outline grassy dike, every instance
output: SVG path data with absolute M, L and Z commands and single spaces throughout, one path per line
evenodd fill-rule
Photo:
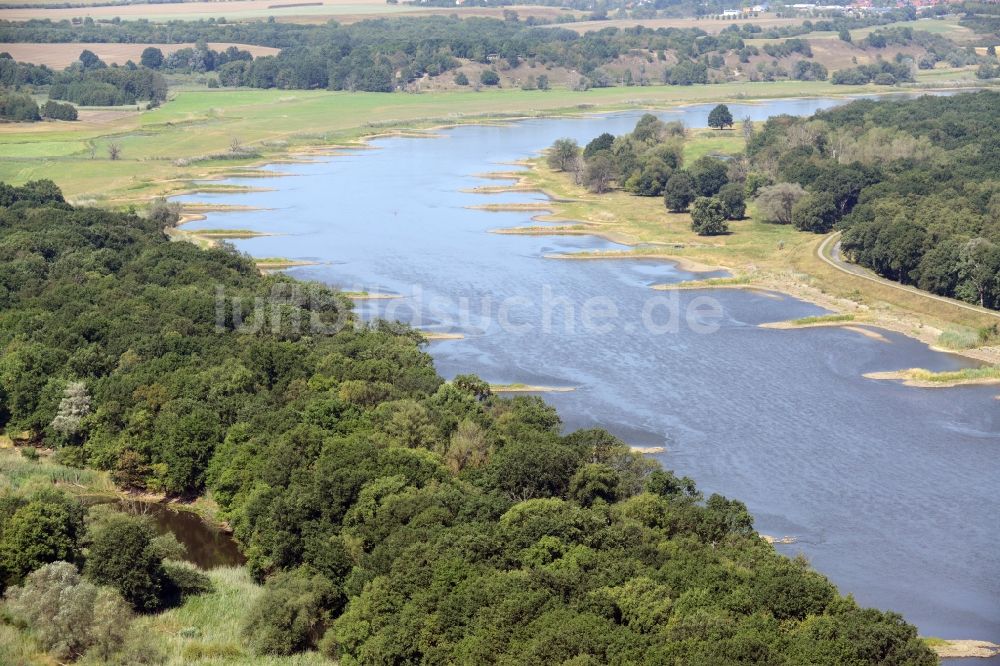
M 693 103 L 813 96 L 842 96 L 888 91 L 875 86 L 835 86 L 827 82 L 746 82 L 691 86 L 663 86 L 570 90 L 530 91 L 499 89 L 413 94 L 356 93 L 323 91 L 224 89 L 177 89 L 168 103 L 151 111 L 136 111 L 129 107 L 82 109 L 79 122 L 0 123 L 0 181 L 16 184 L 39 178 L 52 178 L 74 202 L 119 206 L 143 203 L 158 194 L 173 194 L 200 188 L 190 181 L 247 173 L 247 167 L 289 159 L 308 159 L 318 150 L 358 145 L 360 140 L 378 134 L 425 130 L 451 124 L 540 116 L 556 116 Z M 975 83 L 971 71 L 922 72 L 918 85 L 930 87 Z M 121 159 L 109 160 L 106 149 L 113 142 L 121 147 Z M 244 151 L 240 153 L 230 151 L 235 138 Z
M 539 215 L 538 220 L 563 223 L 551 232 L 571 234 L 591 233 L 634 247 L 630 250 L 559 255 L 559 259 L 662 258 L 677 261 L 681 268 L 695 272 L 726 269 L 733 277 L 690 281 L 676 285 L 656 285 L 658 289 L 732 288 L 769 290 L 788 294 L 832 310 L 834 314 L 821 319 L 786 322 L 770 328 L 867 324 L 887 329 L 994 364 L 1000 362 L 1000 348 L 978 346 L 977 331 L 996 322 L 996 318 L 912 291 L 904 291 L 839 271 L 823 261 L 817 253 L 824 236 L 800 232 L 788 225 L 768 224 L 757 219 L 751 202 L 747 219 L 730 223 L 731 234 L 717 237 L 701 237 L 692 232 L 690 214 L 666 212 L 661 197 L 638 197 L 619 190 L 599 195 L 589 193 L 567 174 L 551 170 L 542 159 L 534 159 L 528 172 L 505 175 L 519 178 L 514 189 L 533 189 L 551 196 L 550 215 Z M 708 153 L 739 153 L 744 146 L 739 130 L 701 130 L 692 130 L 684 148 L 686 163 Z M 535 226 L 501 230 L 505 233 L 538 234 L 543 228 Z

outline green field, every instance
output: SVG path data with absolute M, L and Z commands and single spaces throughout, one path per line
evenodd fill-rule
M 183 191 L 190 179 L 217 176 L 252 160 L 210 159 L 213 155 L 227 157 L 233 138 L 265 158 L 280 157 L 297 148 L 348 144 L 378 132 L 511 117 L 570 114 L 638 108 L 659 108 L 686 103 L 889 92 L 886 88 L 835 86 L 827 82 L 783 82 L 731 83 L 697 86 L 663 86 L 595 89 L 582 92 L 560 89 L 548 91 L 497 90 L 402 94 L 269 90 L 178 90 L 171 101 L 152 111 L 84 111 L 77 123 L 0 124 L 0 181 L 19 183 L 38 178 L 52 178 L 76 201 L 105 201 L 116 204 L 141 201 L 159 193 Z M 923 85 L 942 85 L 973 80 L 969 71 L 928 72 L 920 80 Z M 113 142 L 122 146 L 122 158 L 114 162 L 107 158 L 107 145 Z

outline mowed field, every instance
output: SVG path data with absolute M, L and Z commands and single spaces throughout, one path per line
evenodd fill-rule
M 138 63 L 143 50 L 148 47 L 158 47 L 165 55 L 184 48 L 193 47 L 194 43 L 166 44 L 137 44 L 75 43 L 10 43 L 0 44 L 0 50 L 10 53 L 17 61 L 49 66 L 55 69 L 63 69 L 78 59 L 82 50 L 87 49 L 93 52 L 105 62 L 109 64 L 124 64 L 129 60 Z M 253 45 L 219 42 L 208 43 L 208 47 L 221 52 L 231 46 L 248 51 L 256 57 L 277 54 L 280 49 Z
M 97 19 L 111 19 L 117 16 L 123 20 L 147 19 L 151 21 L 192 20 L 224 17 L 229 20 L 235 20 L 273 17 L 285 21 L 313 22 L 334 19 L 346 23 L 380 16 L 403 15 L 457 14 L 461 16 L 502 16 L 503 8 L 447 7 L 430 9 L 413 5 L 389 4 L 382 0 L 249 0 L 203 1 L 83 7 L 46 7 L 43 3 L 35 7 L 9 8 L 0 4 L 0 20 L 21 21 L 33 19 L 50 19 L 54 21 L 86 17 Z M 533 16 L 553 18 L 563 12 L 553 7 L 519 6 L 515 9 L 521 17 Z

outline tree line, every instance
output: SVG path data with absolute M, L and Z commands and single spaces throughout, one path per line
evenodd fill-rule
M 90 50 L 83 49 L 77 61 L 58 73 L 45 66 L 16 62 L 6 53 L 0 54 L 0 94 L 6 102 L 0 104 L 0 117 L 24 121 L 38 120 L 42 116 L 63 120 L 76 120 L 76 110 L 70 104 L 57 104 L 56 99 L 86 106 L 113 106 L 134 104 L 141 99 L 156 104 L 166 99 L 167 83 L 163 76 L 152 69 L 129 62 L 125 67 L 109 66 Z M 40 108 L 25 91 L 47 90 L 49 101 Z
M 744 504 L 718 495 L 703 496 L 691 480 L 662 469 L 602 429 L 564 433 L 557 413 L 537 397 L 500 398 L 479 378 L 465 374 L 445 383 L 435 372 L 419 333 L 397 323 L 355 321 L 346 298 L 324 286 L 258 273 L 251 259 L 225 247 L 206 250 L 168 240 L 163 229 L 177 220 L 176 207 L 158 201 L 147 215 L 70 206 L 52 182 L 36 181 L 17 188 L 0 184 L 0 426 L 19 439 L 53 449 L 56 461 L 108 470 L 120 487 L 189 496 L 211 490 L 264 589 L 244 628 L 247 644 L 260 655 L 316 649 L 342 664 L 425 662 L 525 663 L 692 663 L 935 664 L 935 658 L 900 615 L 860 607 L 802 561 L 785 558 L 759 538 Z M 28 625 L 60 661 L 92 656 L 106 663 L 157 663 L 157 655 L 124 646 L 119 630 L 129 613 L 152 613 L 206 587 L 196 571 L 171 563 L 172 544 L 158 542 L 141 521 L 82 507 L 54 490 L 37 494 L 0 496 L 0 564 L 7 587 L 5 613 Z M 630 141 L 670 132 L 646 119 Z M 657 158 L 666 163 L 673 151 L 663 148 Z
M 582 34 L 558 27 L 541 27 L 512 13 L 508 20 L 485 18 L 434 17 L 368 20 L 349 25 L 328 24 L 307 26 L 259 21 L 233 24 L 215 20 L 156 24 L 141 21 L 74 26 L 68 22 L 32 21 L 17 24 L 0 22 L 0 41 L 165 42 L 193 41 L 198 45 L 167 56 L 154 49 L 144 54 L 142 65 L 151 69 L 194 72 L 216 72 L 221 85 L 266 88 L 353 90 L 387 92 L 403 88 L 423 76 L 438 76 L 456 69 L 465 61 L 514 67 L 525 61 L 547 67 L 560 67 L 580 73 L 579 87 L 602 87 L 621 83 L 688 85 L 731 79 L 724 56 L 735 52 L 744 63 L 762 50 L 743 43 L 745 39 L 792 37 L 761 49 L 775 58 L 802 56 L 791 70 L 763 62 L 752 75 L 760 79 L 789 78 L 820 81 L 827 77 L 826 67 L 814 62 L 808 43 L 797 36 L 816 30 L 840 30 L 884 23 L 889 17 L 862 20 L 843 17 L 766 30 L 752 24 L 730 26 L 713 36 L 700 29 L 609 28 Z M 233 46 L 222 54 L 207 48 L 206 41 L 230 41 L 282 48 L 278 55 L 253 58 Z M 647 64 L 618 76 L 615 68 L 627 55 L 644 55 Z

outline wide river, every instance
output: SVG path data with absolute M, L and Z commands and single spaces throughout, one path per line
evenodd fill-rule
M 882 340 L 835 328 L 788 331 L 758 328 L 758 324 L 823 313 L 815 306 L 785 296 L 730 290 L 656 292 L 649 285 L 693 278 L 666 261 L 564 261 L 545 255 L 619 247 L 596 237 L 504 235 L 488 233 L 498 228 L 531 224 L 532 212 L 488 212 L 470 209 L 477 204 L 542 201 L 535 193 L 477 194 L 462 190 L 498 183 L 481 178 L 483 172 L 517 168 L 503 165 L 538 153 L 561 136 L 584 142 L 602 132 L 629 132 L 640 112 L 582 118 L 538 119 L 496 126 L 464 126 L 440 131 L 440 138 L 382 138 L 368 150 L 272 168 L 295 177 L 232 180 L 273 191 L 185 196 L 182 201 L 244 205 L 263 210 L 212 214 L 189 228 L 253 229 L 279 235 L 234 241 L 238 248 L 256 256 L 279 256 L 322 263 L 289 271 L 298 278 L 324 281 L 345 289 L 401 294 L 405 298 L 362 302 L 360 311 L 408 321 L 427 329 L 463 333 L 464 339 L 435 341 L 428 347 L 442 376 L 473 372 L 493 382 L 572 387 L 576 391 L 546 394 L 569 428 L 602 426 L 636 445 L 665 447 L 657 457 L 667 467 L 694 478 L 701 489 L 746 501 L 761 533 L 797 539 L 780 550 L 800 554 L 862 604 L 900 611 L 926 635 L 1000 641 L 1000 409 L 996 388 L 916 389 L 862 378 L 865 372 L 921 367 L 941 370 L 961 367 L 967 363 L 898 334 L 882 332 Z M 844 100 L 797 99 L 730 105 L 735 118 L 809 114 Z M 657 113 L 695 127 L 705 126 L 709 106 L 687 106 Z

